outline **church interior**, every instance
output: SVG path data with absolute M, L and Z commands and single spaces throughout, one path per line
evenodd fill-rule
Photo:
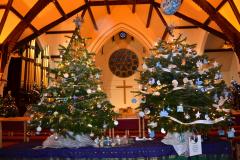
M 128 159 L 216 159 L 240 159 L 240 0 L 235 0 L 0 0 L 0 137 L 0 159 L 6 160 L 14 159 L 18 160 L 29 159 Z M 199 136 L 202 141 L 196 141 Z M 191 143 L 194 137 L 195 143 Z

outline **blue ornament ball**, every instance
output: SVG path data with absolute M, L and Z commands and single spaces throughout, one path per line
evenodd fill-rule
M 137 103 L 137 99 L 136 98 L 132 98 L 131 102 L 134 104 Z
M 163 0 L 161 4 L 161 8 L 162 8 L 164 14 L 168 15 L 172 15 L 177 12 L 178 8 L 180 7 L 182 2 L 180 1 L 182 0 Z

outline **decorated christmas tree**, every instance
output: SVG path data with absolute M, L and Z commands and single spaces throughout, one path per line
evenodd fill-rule
M 181 36 L 169 42 L 162 40 L 155 46 L 150 57 L 144 59 L 143 70 L 140 79 L 138 80 L 140 89 L 139 93 L 142 98 L 142 102 L 139 108 L 141 117 L 147 115 L 149 118 L 149 127 L 153 130 L 158 130 L 164 133 L 168 132 L 171 133 L 175 132 L 182 133 L 187 131 L 192 132 L 203 132 L 217 125 L 223 125 L 228 124 L 229 116 L 229 105 L 228 101 L 229 93 L 220 71 L 220 65 L 216 62 L 210 62 L 206 55 L 198 55 L 194 49 L 196 45 L 190 45 L 186 43 L 186 39 Z
M 80 26 L 81 22 L 79 18 L 76 18 L 75 22 L 76 24 L 76 28 L 73 34 L 70 38 L 70 41 L 67 47 L 61 46 L 60 52 L 62 59 L 58 64 L 57 68 L 51 70 L 49 76 L 49 86 L 43 91 L 43 95 L 38 105 L 34 107 L 35 113 L 32 115 L 33 119 L 31 124 L 36 130 L 38 134 L 43 128 L 47 128 L 56 133 L 65 137 L 77 138 L 76 135 L 88 135 L 92 136 L 102 135 L 106 129 L 113 127 L 114 123 L 113 118 L 115 114 L 113 107 L 107 99 L 106 94 L 102 91 L 100 77 L 101 72 L 95 65 L 93 53 L 89 53 L 86 47 L 85 39 L 80 36 Z
M 3 99 L 1 96 L 0 101 L 0 117 L 14 117 L 19 116 L 19 111 L 17 106 L 16 105 L 15 99 L 13 96 L 12 98 L 11 91 L 8 91 L 8 94 L 6 96 L 5 95 Z

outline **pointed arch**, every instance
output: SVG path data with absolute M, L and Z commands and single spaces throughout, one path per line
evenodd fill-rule
M 89 51 L 93 52 L 98 53 L 103 45 L 114 35 L 120 32 L 120 31 L 124 31 L 126 32 L 137 39 L 143 46 L 149 49 L 153 47 L 154 41 L 149 37 L 145 35 L 149 35 L 147 33 L 141 32 L 135 28 L 132 27 L 127 24 L 123 23 L 119 23 L 112 27 L 108 30 L 99 34 L 91 44 L 88 49 Z

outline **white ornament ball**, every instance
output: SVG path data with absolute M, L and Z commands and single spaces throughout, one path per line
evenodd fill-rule
M 185 119 L 190 119 L 190 115 L 189 114 L 185 114 Z
M 107 128 L 107 124 L 103 124 L 103 128 L 106 129 Z
M 150 109 L 149 108 L 145 108 L 144 111 L 144 112 L 146 115 L 150 114 Z
M 90 137 L 93 137 L 94 135 L 95 134 L 91 132 L 90 135 Z
M 157 85 L 161 85 L 161 84 L 160 80 L 157 80 Z
M 165 134 L 166 132 L 164 128 L 161 128 L 161 133 Z
M 157 92 L 153 92 L 153 96 L 160 96 L 160 92 L 156 91 Z
M 115 127 L 116 126 L 120 123 L 116 120 L 114 122 Z
M 36 129 L 37 132 L 41 132 L 42 130 L 42 129 L 39 125 Z
M 184 84 L 188 83 L 189 79 L 188 81 L 188 78 L 184 77 L 186 78 L 183 78 L 183 82 Z
M 172 83 L 172 84 L 175 89 L 178 85 L 178 81 L 177 80 L 173 80 Z
M 99 102 L 97 105 L 97 108 L 101 108 L 101 104 Z
M 146 114 L 142 111 L 140 111 L 139 114 L 140 117 L 144 117 L 145 115 Z
M 58 114 L 58 112 L 56 111 L 52 114 L 55 116 L 59 115 Z
M 56 141 L 60 138 L 56 135 L 55 137 L 54 137 L 55 142 Z
M 86 125 L 91 128 L 92 128 L 92 125 L 90 124 Z
M 151 122 L 147 125 L 150 126 L 152 128 L 156 128 L 157 126 L 157 122 Z
M 90 94 L 92 93 L 92 90 L 91 89 L 87 89 L 87 93 Z
M 63 78 L 68 78 L 69 76 L 68 72 L 67 74 L 66 72 L 63 76 L 65 77 Z

